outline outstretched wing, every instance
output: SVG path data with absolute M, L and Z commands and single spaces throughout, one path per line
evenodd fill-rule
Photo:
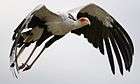
M 88 25 L 78 29 L 72 31 L 72 33 L 78 34 L 79 35 L 83 34 L 86 39 L 87 37 L 88 41 L 88 42 L 92 43 L 94 47 L 99 49 L 102 54 L 104 54 L 104 44 L 105 44 L 109 60 L 110 66 L 111 64 L 111 69 L 114 75 L 115 73 L 115 69 L 113 56 L 112 51 L 112 49 L 114 50 L 119 67 L 121 74 L 123 74 L 123 67 L 122 58 L 123 60 L 125 65 L 125 69 L 129 71 L 132 63 L 132 57 L 134 53 L 134 49 L 133 44 L 131 39 L 127 33 L 119 23 L 111 16 L 108 13 L 98 6 L 94 4 L 90 4 L 85 7 L 81 9 L 77 15 L 77 19 L 81 18 L 82 17 L 87 17 L 91 21 L 91 25 L 90 26 Z M 111 47 L 112 45 L 112 48 Z
M 45 36 L 43 33 L 47 33 L 44 31 L 46 31 L 47 25 L 48 22 L 52 22 L 61 20 L 60 16 L 48 10 L 45 5 L 40 5 L 36 7 L 32 12 L 28 14 L 26 18 L 24 18 L 24 19 L 20 24 L 15 30 L 12 38 L 14 42 L 12 48 L 11 47 L 10 60 L 11 66 L 9 67 L 13 67 L 17 66 L 17 63 L 15 61 L 17 57 L 18 53 L 17 55 L 17 47 L 21 49 L 20 50 L 19 52 L 21 52 L 32 43 L 36 41 L 41 38 L 43 38 L 44 41 L 46 37 Z M 25 29 L 29 29 L 28 31 L 24 31 Z M 25 45 L 24 47 L 22 46 Z

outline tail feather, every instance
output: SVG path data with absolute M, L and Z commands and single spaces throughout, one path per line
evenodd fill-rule
M 16 50 L 17 52 L 16 47 L 13 43 L 12 49 L 10 55 L 10 69 L 12 72 L 13 76 L 16 76 L 14 77 L 19 78 L 18 75 L 19 71 L 18 70 L 18 66 L 15 60 L 16 60 L 16 54 L 17 54 Z M 14 41 L 14 43 L 15 43 L 15 42 Z

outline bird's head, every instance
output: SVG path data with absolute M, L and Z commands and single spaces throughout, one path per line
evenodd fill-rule
M 91 24 L 90 20 L 86 17 L 82 17 L 77 20 L 73 22 L 75 23 L 73 25 L 76 27 L 73 29 L 77 29 L 85 26 L 88 25 L 90 26 Z
M 86 17 L 80 17 L 82 18 L 78 19 L 79 25 L 81 25 L 81 27 L 88 25 L 92 25 L 91 24 L 90 20 Z

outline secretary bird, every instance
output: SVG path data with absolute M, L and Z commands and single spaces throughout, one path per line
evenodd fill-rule
M 123 64 L 124 62 L 124 66 L 127 71 L 131 71 L 130 70 L 132 64 L 132 60 L 134 52 L 134 49 L 132 41 L 128 34 L 120 24 L 108 13 L 100 7 L 94 4 L 88 4 L 80 9 L 77 14 L 76 19 L 71 13 L 63 14 L 56 14 L 47 9 L 45 5 L 42 5 L 36 8 L 30 13 L 24 19 L 15 30 L 12 38 L 14 42 L 12 48 L 11 47 L 10 60 L 10 67 L 13 68 L 18 71 L 21 70 L 25 71 L 30 69 L 37 60 L 44 50 L 50 46 L 52 44 L 61 38 L 63 38 L 66 34 L 70 32 L 79 35 L 79 37 L 82 33 L 84 36 L 88 41 L 90 43 L 96 48 L 100 50 L 100 51 L 104 56 L 104 48 L 106 48 L 107 53 L 112 72 L 114 74 L 115 74 L 115 70 L 114 61 L 112 50 L 114 50 L 114 55 L 116 56 L 117 62 L 119 66 L 120 72 L 123 76 Z M 29 56 L 26 61 L 19 66 L 18 59 L 22 52 L 33 43 L 35 43 L 35 45 Z M 47 39 L 49 38 L 50 37 L 52 38 L 46 42 L 43 48 L 37 56 L 29 66 L 28 63 L 35 50 Z M 28 32 L 23 30 L 28 29 Z

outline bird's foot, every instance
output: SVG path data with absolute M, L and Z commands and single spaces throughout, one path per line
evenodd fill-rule
M 23 70 L 24 71 L 29 70 L 31 67 L 31 65 L 27 65 Z
M 26 64 L 24 63 L 23 62 L 21 66 L 19 66 L 19 70 L 20 70 L 24 68 Z

